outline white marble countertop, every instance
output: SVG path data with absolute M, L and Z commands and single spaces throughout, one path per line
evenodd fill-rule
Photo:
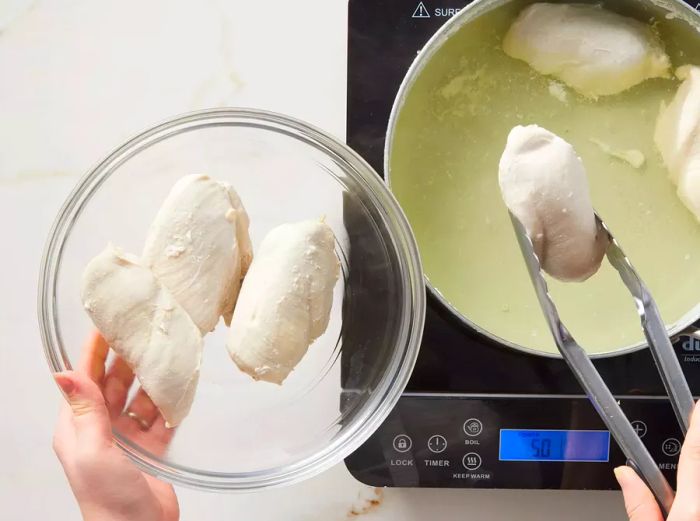
M 0 382 L 3 417 L 0 442 L 5 457 L 0 478 L 0 516 L 4 519 L 78 519 L 78 511 L 51 448 L 51 435 L 59 399 L 42 354 L 35 309 L 39 262 L 47 232 L 62 201 L 77 180 L 95 162 L 128 137 L 154 123 L 183 112 L 215 106 L 250 106 L 283 112 L 306 120 L 343 138 L 345 126 L 347 0 L 273 0 L 266 2 L 234 0 L 101 0 L 0 0 L 0 219 L 2 230 L 0 325 L 0 362 L 5 375 Z M 335 521 L 358 517 L 387 520 L 510 519 L 624 520 L 621 498 L 618 493 L 431 490 L 374 490 L 355 481 L 342 465 L 315 479 L 289 488 L 247 495 L 208 494 L 179 489 L 183 520 L 206 519 L 313 520 Z

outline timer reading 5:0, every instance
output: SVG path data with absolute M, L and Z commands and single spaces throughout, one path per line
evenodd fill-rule
M 499 454 L 499 460 L 506 461 L 599 462 L 607 462 L 609 458 L 610 436 L 609 431 L 555 430 L 528 430 L 502 429 L 500 433 Z

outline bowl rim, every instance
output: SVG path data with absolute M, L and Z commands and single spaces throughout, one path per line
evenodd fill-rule
M 37 303 L 39 326 L 45 356 L 52 374 L 72 368 L 61 341 L 55 296 L 63 249 L 71 230 L 81 211 L 104 181 L 124 163 L 142 151 L 164 140 L 182 133 L 215 126 L 242 127 L 271 131 L 299 141 L 323 153 L 357 184 L 373 204 L 387 227 L 398 261 L 397 269 L 403 282 L 403 304 L 400 315 L 396 347 L 378 383 L 351 421 L 340 429 L 328 446 L 289 464 L 248 472 L 227 473 L 200 470 L 165 462 L 132 442 L 113 430 L 113 437 L 116 443 L 141 470 L 170 482 L 198 489 L 221 491 L 244 491 L 288 485 L 310 478 L 339 463 L 368 439 L 387 417 L 400 397 L 410 377 L 419 352 L 426 312 L 426 296 L 421 261 L 416 241 L 408 221 L 397 201 L 378 173 L 357 153 L 333 135 L 294 117 L 268 111 L 246 108 L 214 108 L 186 113 L 164 121 L 139 133 L 116 148 L 84 175 L 66 198 L 51 227 L 41 260 Z

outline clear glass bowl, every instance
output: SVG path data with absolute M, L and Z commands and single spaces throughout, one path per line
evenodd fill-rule
M 328 331 L 312 345 L 307 355 L 282 386 L 254 381 L 236 368 L 225 348 L 226 328 L 222 323 L 206 337 L 200 380 L 193 408 L 176 433 L 166 455 L 158 457 L 115 429 L 115 442 L 145 471 L 175 483 L 213 490 L 253 489 L 290 483 L 310 477 L 341 461 L 369 437 L 392 409 L 408 381 L 418 352 L 425 314 L 425 292 L 417 247 L 404 215 L 379 176 L 364 160 L 338 140 L 300 121 L 272 113 L 240 109 L 217 109 L 185 115 L 146 131 L 115 150 L 82 179 L 63 206 L 52 229 L 42 263 L 39 293 L 39 319 L 46 357 L 53 372 L 72 368 L 93 326 L 79 299 L 81 273 L 89 260 L 111 242 L 132 253 L 140 253 L 149 225 L 174 182 L 184 175 L 201 172 L 234 185 L 250 214 L 252 240 L 256 247 L 270 228 L 282 223 L 324 216 L 336 235 L 343 276 L 337 287 Z

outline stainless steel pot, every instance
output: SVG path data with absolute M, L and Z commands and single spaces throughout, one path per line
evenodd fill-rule
M 411 89 L 435 54 L 450 38 L 475 19 L 499 7 L 518 0 L 476 0 L 463 9 L 440 28 L 428 42 L 414 60 L 402 83 L 392 109 L 387 132 L 384 160 L 384 166 L 388 182 L 391 188 L 391 157 L 399 116 Z M 697 30 L 700 38 L 700 13 L 681 0 L 615 0 L 615 7 L 641 20 L 647 20 L 653 17 L 671 19 L 676 23 L 686 23 Z M 560 354 L 541 351 L 519 345 L 497 336 L 481 327 L 459 311 L 445 298 L 426 276 L 426 284 L 429 291 L 453 316 L 465 326 L 506 347 L 543 357 L 560 358 Z M 700 295 L 699 304 L 668 331 L 673 338 L 684 336 L 690 337 L 687 344 L 690 352 L 700 341 L 700 328 L 692 325 L 700 320 Z M 614 356 L 639 350 L 647 347 L 647 343 L 639 343 L 612 352 L 592 355 L 597 358 Z M 531 2 L 518 2 L 524 6 Z M 695 345 L 690 339 L 695 339 Z

